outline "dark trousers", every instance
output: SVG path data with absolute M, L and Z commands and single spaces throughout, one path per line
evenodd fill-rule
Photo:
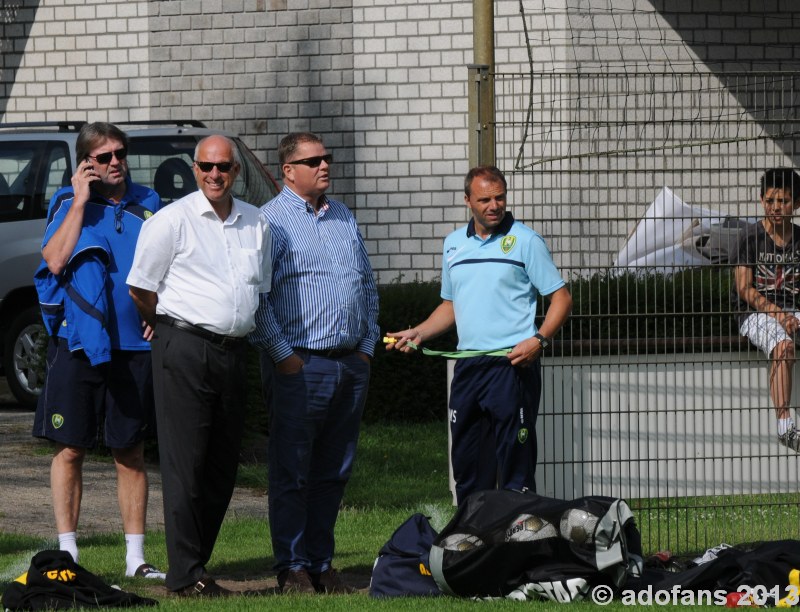
M 195 583 L 203 577 L 233 492 L 238 465 L 246 405 L 246 347 L 222 348 L 186 331 L 160 324 L 152 344 L 153 372 L 158 437 L 162 479 L 166 543 L 169 566 L 166 581 L 167 589 L 177 590 Z
M 451 458 L 456 486 L 456 497 L 459 504 L 472 492 L 495 488 L 520 490 L 524 488 L 535 491 L 535 474 L 537 458 L 536 424 L 541 390 L 540 364 L 538 360 L 527 368 L 513 367 L 505 357 L 476 357 L 457 361 L 451 386 L 449 413 L 452 443 Z
M 271 388 L 269 459 L 269 518 L 276 571 L 306 569 L 314 575 L 330 569 L 335 548 L 334 529 L 345 488 L 351 473 L 355 456 L 360 424 L 369 383 L 370 365 L 354 354 L 336 359 L 315 356 L 301 350 L 297 353 L 305 362 L 304 368 L 296 374 L 282 375 L 276 371 L 269 356 L 263 352 L 261 360 L 263 385 Z

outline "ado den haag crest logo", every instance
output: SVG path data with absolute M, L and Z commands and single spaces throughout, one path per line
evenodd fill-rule
M 504 254 L 508 254 L 514 247 L 516 243 L 516 237 L 512 235 L 507 235 L 502 239 L 501 244 L 501 249 Z

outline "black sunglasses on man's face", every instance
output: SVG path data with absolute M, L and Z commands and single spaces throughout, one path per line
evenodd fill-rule
M 293 161 L 285 162 L 290 165 L 304 165 L 313 168 L 319 167 L 322 162 L 329 164 L 333 161 L 333 154 L 325 154 L 327 155 L 311 157 Z
M 215 165 L 221 173 L 228 173 L 232 168 L 235 162 L 217 162 L 199 161 L 195 160 L 195 164 L 199 167 L 202 172 L 208 173 L 212 171 Z
M 121 148 L 117 150 L 109 152 L 102 153 L 96 156 L 87 155 L 86 158 L 94 159 L 97 163 L 105 165 L 110 163 L 112 159 L 112 156 L 115 156 L 118 161 L 124 160 L 127 156 L 127 152 L 126 148 Z

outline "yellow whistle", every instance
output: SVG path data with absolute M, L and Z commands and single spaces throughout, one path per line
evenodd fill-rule
M 387 344 L 391 344 L 395 343 L 399 340 L 398 339 L 393 337 L 384 336 L 383 339 L 383 343 Z

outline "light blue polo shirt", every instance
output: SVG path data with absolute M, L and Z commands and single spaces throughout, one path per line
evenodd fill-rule
M 534 321 L 538 297 L 553 293 L 565 284 L 542 237 L 524 224 L 514 221 L 512 213 L 507 212 L 497 231 L 485 240 L 474 232 L 474 221 L 448 235 L 444 242 L 441 298 L 453 302 L 455 313 L 459 350 L 494 350 L 512 347 L 538 332 Z

